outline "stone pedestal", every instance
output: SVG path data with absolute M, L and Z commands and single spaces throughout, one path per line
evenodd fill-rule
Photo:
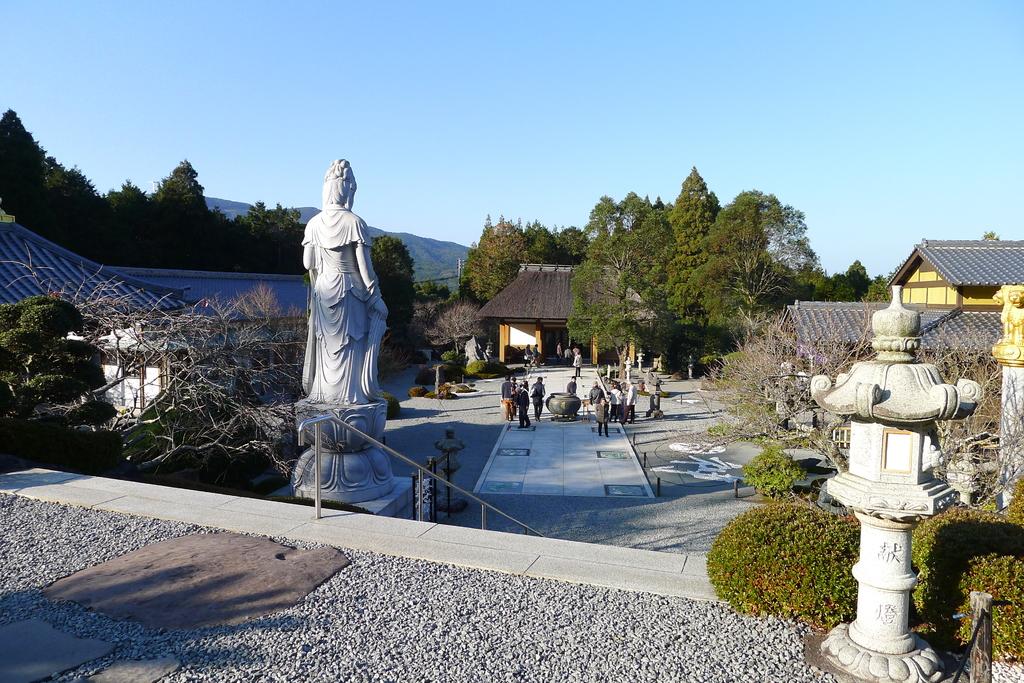
M 1002 383 L 1000 441 L 1000 491 L 997 502 L 1000 508 L 1009 504 L 1015 479 L 1020 477 L 1024 469 L 1024 367 L 1004 365 L 1002 369 Z
M 321 425 L 321 473 L 320 490 L 323 499 L 357 504 L 387 496 L 396 486 L 389 455 L 363 438 L 332 423 L 326 422 Z M 296 404 L 296 419 L 298 424 L 311 417 L 332 414 L 380 441 L 383 434 L 386 418 L 386 402 L 382 401 L 364 405 L 339 406 L 301 401 Z M 315 494 L 315 478 L 314 451 L 312 447 L 301 453 L 292 474 L 292 488 L 296 496 L 313 498 Z
M 927 643 L 909 631 L 910 592 L 917 583 L 916 575 L 911 568 L 910 547 L 912 529 L 917 523 L 894 522 L 856 512 L 861 524 L 861 558 L 852 570 L 858 582 L 857 619 L 851 624 L 842 624 L 833 629 L 822 645 L 822 653 L 831 664 L 859 679 L 883 683 L 932 682 L 941 680 L 943 676 L 941 658 Z

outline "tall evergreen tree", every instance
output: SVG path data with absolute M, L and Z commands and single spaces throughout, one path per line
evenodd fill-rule
M 17 114 L 12 110 L 7 110 L 0 119 L 0 194 L 4 210 L 15 215 L 18 221 L 50 239 L 60 242 L 64 236 L 56 233 L 53 209 L 49 206 L 46 185 L 46 152 L 25 128 Z
M 380 284 L 381 294 L 389 310 L 388 323 L 393 338 L 403 342 L 408 336 L 408 327 L 412 318 L 415 295 L 415 288 L 413 278 L 414 262 L 405 244 L 395 236 L 381 235 L 374 239 L 371 248 L 371 259 Z
M 460 284 L 460 293 L 464 296 L 482 303 L 492 298 L 512 281 L 516 276 L 526 251 L 527 241 L 521 226 L 506 220 L 503 215 L 496 224 L 491 224 L 489 217 L 485 224 L 480 240 L 470 247 Z
M 683 182 L 680 193 L 667 215 L 674 234 L 674 251 L 669 267 L 667 288 L 670 306 L 677 315 L 683 318 L 694 318 L 701 294 L 695 284 L 694 275 L 706 261 L 705 242 L 720 210 L 720 204 L 716 195 L 709 188 L 695 166 Z
M 720 211 L 706 239 L 707 260 L 696 272 L 694 282 L 701 295 L 701 304 L 716 320 L 725 321 L 738 317 L 741 324 L 750 324 L 754 315 L 780 306 L 794 294 L 795 275 L 805 269 L 813 269 L 817 264 L 817 258 L 807 241 L 804 214 L 791 206 L 782 204 L 775 196 L 754 190 L 741 192 L 732 202 Z

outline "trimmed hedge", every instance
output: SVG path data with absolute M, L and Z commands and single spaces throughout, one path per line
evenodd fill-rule
M 754 508 L 733 519 L 716 538 L 708 555 L 708 573 L 717 594 L 739 612 L 756 615 L 774 615 L 784 618 L 799 617 L 818 627 L 829 628 L 841 622 L 852 620 L 856 614 L 857 584 L 850 571 L 859 557 L 859 525 L 852 516 L 839 517 L 802 504 L 780 502 Z
M 429 391 L 426 387 L 420 386 L 412 386 L 408 391 L 408 396 L 412 398 L 421 397 L 425 396 Z
M 969 597 L 960 586 L 972 560 L 991 554 L 1024 556 L 1024 528 L 1008 522 L 1002 515 L 963 508 L 955 508 L 922 522 L 913 532 L 912 561 L 918 573 L 918 583 L 913 594 L 913 601 L 919 617 L 934 635 L 929 635 L 929 642 L 940 647 L 952 647 L 958 644 L 956 634 L 958 625 L 952 617 Z
M 1024 558 L 993 554 L 973 559 L 959 586 L 960 593 L 967 597 L 958 608 L 961 613 L 970 614 L 969 597 L 971 591 L 982 591 L 990 593 L 996 601 L 1004 601 L 1008 603 L 995 606 L 992 612 L 993 644 L 993 655 L 998 658 L 1024 660 Z M 969 642 L 974 625 L 971 618 L 960 620 L 960 625 L 957 635 L 961 642 Z
M 501 362 L 477 360 L 470 363 L 465 367 L 465 374 L 482 379 L 492 379 L 507 376 L 510 372 L 509 368 Z
M 111 431 L 77 431 L 60 426 L 33 421 L 5 418 L 0 420 L 0 451 L 44 464 L 75 469 L 87 474 L 97 474 L 113 468 L 123 461 L 121 437 Z
M 1024 477 L 1015 485 L 1013 498 L 1006 510 L 1006 518 L 1012 523 L 1019 525 L 1024 526 Z
M 752 486 L 761 494 L 774 499 L 783 498 L 791 493 L 794 485 L 805 477 L 806 473 L 800 465 L 795 462 L 791 456 L 787 454 L 779 444 L 768 444 L 747 464 L 743 466 L 743 478 L 746 483 Z
M 386 417 L 389 419 L 397 418 L 400 414 L 401 407 L 398 399 L 393 395 L 386 391 L 382 391 L 382 397 L 386 399 L 387 403 L 387 408 Z

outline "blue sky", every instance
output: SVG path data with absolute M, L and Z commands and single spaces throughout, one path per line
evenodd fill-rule
M 694 164 L 724 203 L 744 189 L 761 189 L 806 212 L 812 244 L 831 273 L 859 257 L 873 274 L 892 270 L 920 238 L 976 238 L 990 228 L 1006 239 L 1024 239 L 1020 204 L 1024 191 L 1024 2 L 916 2 L 486 3 L 54 2 L 5 0 L 0 11 L 4 32 L 0 108 L 13 108 L 50 153 L 66 164 L 78 165 L 104 192 L 129 178 L 146 189 L 186 157 L 196 166 L 208 195 L 244 201 L 317 206 L 323 171 L 334 157 L 351 160 L 360 186 L 354 209 L 375 226 L 467 243 L 477 239 L 486 214 L 538 219 L 548 225 L 583 225 L 598 197 L 630 192 L 672 198 Z

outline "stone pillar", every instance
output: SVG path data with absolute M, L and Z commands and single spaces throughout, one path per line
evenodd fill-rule
M 858 678 L 873 681 L 941 681 L 942 667 L 940 658 L 927 644 L 909 630 L 910 592 L 918 581 L 911 567 L 910 549 L 911 533 L 916 523 L 889 521 L 861 513 L 855 513 L 861 524 L 861 553 L 859 562 L 853 568 L 854 577 L 858 580 L 857 619 L 850 625 L 841 625 L 832 631 L 822 646 L 823 653 Z
M 999 490 L 997 494 L 997 504 L 1002 508 L 1009 503 L 1015 482 L 1024 472 L 1024 390 L 1024 285 L 1003 285 L 993 298 L 1003 306 L 1001 314 L 1002 336 L 992 349 L 992 354 L 1002 367 L 1002 388 L 1000 438 L 1000 467 Z

